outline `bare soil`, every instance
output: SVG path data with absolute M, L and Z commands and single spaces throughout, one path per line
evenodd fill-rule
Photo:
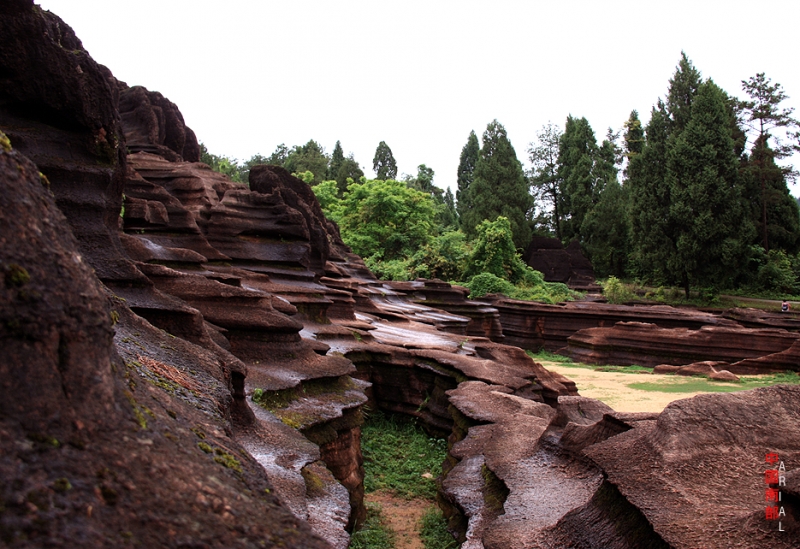
M 562 374 L 575 382 L 581 396 L 594 398 L 607 404 L 618 412 L 660 412 L 670 403 L 674 401 L 692 397 L 703 392 L 685 393 L 672 393 L 656 391 L 647 391 L 628 387 L 628 384 L 645 381 L 652 382 L 674 383 L 677 377 L 658 374 L 644 374 L 609 372 L 596 371 L 588 368 L 568 367 L 555 362 L 545 361 L 539 361 L 546 369 Z
M 432 505 L 430 501 L 423 499 L 414 499 L 410 500 L 397 497 L 387 491 L 378 491 L 365 495 L 366 502 L 380 504 L 383 510 L 383 514 L 389 526 L 396 533 L 396 549 L 425 549 L 419 534 L 420 521 L 426 509 Z

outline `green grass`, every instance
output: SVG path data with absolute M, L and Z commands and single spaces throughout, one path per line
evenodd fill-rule
M 674 380 L 651 382 L 639 382 L 628 384 L 628 387 L 640 390 L 673 393 L 716 392 L 733 392 L 781 384 L 800 384 L 800 376 L 792 371 L 778 374 L 754 377 L 754 376 L 741 377 L 739 382 L 717 382 L 704 378 L 691 377 L 686 379 L 675 375 Z
M 571 358 L 560 355 L 545 350 L 541 350 L 535 353 L 531 351 L 526 351 L 529 356 L 537 361 L 554 362 L 564 367 L 589 369 L 606 372 L 631 373 L 637 373 L 641 371 L 645 371 L 652 372 L 652 368 L 635 365 L 626 366 L 614 365 L 602 365 L 574 362 Z
M 446 521 L 441 511 L 435 506 L 431 506 L 426 511 L 421 520 L 420 537 L 426 549 L 456 549 L 458 544 L 451 534 L 446 530 Z
M 436 495 L 435 478 L 441 474 L 441 465 L 446 455 L 446 440 L 428 437 L 422 429 L 412 421 L 399 417 L 387 417 L 379 412 L 372 412 L 362 428 L 362 450 L 364 458 L 365 476 L 365 488 L 368 493 L 380 490 L 388 490 L 400 497 L 409 499 L 416 498 L 434 499 Z M 433 478 L 422 477 L 428 472 Z
M 541 349 L 540 351 L 534 353 L 533 351 L 525 351 L 529 356 L 535 360 L 543 360 L 552 362 L 563 363 L 571 363 L 572 359 L 564 356 Z
M 364 524 L 361 529 L 352 534 L 349 549 L 395 549 L 395 533 L 390 529 L 386 523 L 381 506 L 379 504 L 367 503 L 367 517 Z

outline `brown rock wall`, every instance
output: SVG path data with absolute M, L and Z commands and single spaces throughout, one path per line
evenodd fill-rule
M 565 352 L 575 360 L 591 363 L 654 366 L 665 364 L 678 366 L 707 361 L 721 361 L 732 363 L 749 358 L 761 357 L 789 349 L 798 339 L 798 334 L 781 330 L 764 330 L 715 326 L 705 326 L 697 330 L 681 328 L 667 329 L 651 324 L 632 322 L 620 322 L 611 327 L 583 329 L 570 337 Z M 686 370 L 686 374 L 710 374 L 712 366 L 707 363 L 703 369 L 698 365 L 695 369 Z M 735 373 L 745 371 L 733 365 L 725 368 Z M 752 367 L 757 363 L 749 363 Z

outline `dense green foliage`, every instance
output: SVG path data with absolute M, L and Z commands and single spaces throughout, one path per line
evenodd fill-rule
M 527 218 L 528 213 L 532 206 L 532 198 L 528 190 L 528 184 L 515 151 L 509 140 L 505 128 L 495 119 L 488 126 L 483 135 L 483 144 L 473 174 L 473 179 L 466 191 L 466 200 L 470 207 L 464 213 L 461 219 L 463 229 L 468 236 L 474 237 L 481 222 L 485 220 L 493 221 L 500 216 L 506 217 L 510 222 L 515 246 L 525 248 L 530 241 L 531 233 Z
M 376 149 L 376 150 L 373 160 L 373 170 L 376 174 L 377 179 L 384 180 L 395 179 L 397 175 L 397 165 L 391 150 L 387 144 L 383 141 L 381 141 Z
M 446 527 L 447 522 L 441 511 L 436 506 L 431 506 L 426 511 L 421 520 L 420 533 L 420 537 L 426 549 L 455 549 L 459 546 L 457 542 L 449 532 Z
M 325 213 L 339 224 L 343 238 L 380 278 L 405 279 L 432 277 L 471 284 L 478 275 L 478 285 L 518 296 L 538 296 L 547 301 L 560 293 L 531 291 L 541 287 L 518 257 L 534 234 L 554 236 L 566 244 L 576 239 L 600 278 L 635 279 L 658 286 L 681 286 L 686 297 L 698 289 L 709 296 L 721 291 L 800 292 L 800 208 L 787 189 L 798 173 L 779 162 L 800 149 L 800 124 L 783 105 L 788 96 L 762 73 L 742 82 L 746 99 L 734 98 L 700 73 L 683 51 L 662 100 L 658 98 L 645 124 L 633 110 L 619 132 L 610 130 L 599 144 L 587 118 L 568 116 L 563 127 L 545 124 L 527 151 L 531 169 L 525 174 L 503 126 L 494 119 L 480 138 L 472 131 L 460 154 L 455 192 L 434 185 L 434 169 L 420 163 L 416 175 L 397 176 L 397 163 L 387 143 L 381 140 L 372 161 L 378 178 L 367 181 L 360 166 L 338 141 L 329 156 L 314 139 L 301 146 L 279 145 L 269 157 L 257 155 L 245 162 L 211 154 L 202 146 L 203 160 L 235 181 L 246 182 L 250 167 L 261 162 L 283 166 L 313 186 Z

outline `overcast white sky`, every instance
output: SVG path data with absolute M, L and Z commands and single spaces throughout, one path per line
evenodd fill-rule
M 160 92 L 179 106 L 187 123 L 211 152 L 244 160 L 255 154 L 269 155 L 280 142 L 291 147 L 315 139 L 330 153 L 338 139 L 371 178 L 373 153 L 381 140 L 388 142 L 402 173 L 414 174 L 422 162 L 435 170 L 434 184 L 454 187 L 459 156 L 471 129 L 480 137 L 489 122 L 497 118 L 505 127 L 520 160 L 527 166 L 527 148 L 541 126 L 551 120 L 562 127 L 568 114 L 587 117 L 600 142 L 608 127 L 620 129 L 634 108 L 646 122 L 652 105 L 664 94 L 683 49 L 698 69 L 732 95 L 743 96 L 740 81 L 761 72 L 782 85 L 790 98 L 786 106 L 800 106 L 797 34 L 800 6 L 798 0 L 722 1 L 603 1 L 341 0 L 224 0 L 39 0 L 40 6 L 57 14 L 71 26 L 95 60 L 109 67 L 119 80 Z

